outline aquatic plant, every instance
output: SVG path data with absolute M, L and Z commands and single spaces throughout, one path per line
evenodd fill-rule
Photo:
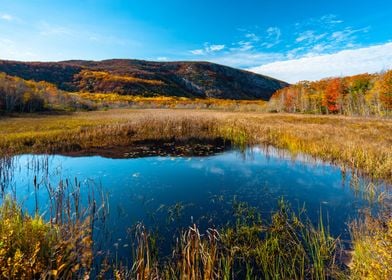
M 22 209 L 10 197 L 6 197 L 3 202 L 0 208 L 0 278 L 11 279 L 68 279 L 73 276 L 84 277 L 87 279 L 90 271 L 92 258 L 92 243 L 89 220 L 64 223 L 63 224 L 46 222 L 39 216 L 32 217 L 23 213 Z
M 351 273 L 351 279 L 392 279 L 392 219 L 390 209 L 386 209 L 377 217 L 373 217 L 368 213 L 362 218 L 352 222 L 350 227 L 350 231 L 352 236 L 353 248 L 351 253 L 352 257 L 351 263 L 349 264 Z
M 279 204 L 279 209 L 273 213 L 269 223 L 261 220 L 260 215 L 256 209 L 242 202 L 233 203 L 235 219 L 234 224 L 230 224 L 220 230 L 210 228 L 202 234 L 197 226 L 193 225 L 183 231 L 176 240 L 172 255 L 159 258 L 159 252 L 152 250 L 156 245 L 155 240 L 142 225 L 138 225 L 135 235 L 134 259 L 131 266 L 123 265 L 115 270 L 115 274 L 121 279 L 186 279 L 190 280 L 235 279 L 342 279 L 348 275 L 339 264 L 340 244 L 339 240 L 330 236 L 321 219 L 318 226 L 314 227 L 302 212 L 295 215 L 287 203 L 282 200 Z

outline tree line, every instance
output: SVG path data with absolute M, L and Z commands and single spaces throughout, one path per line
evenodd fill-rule
M 42 82 L 28 81 L 21 78 L 7 75 L 4 73 L 0 73 L 0 113 L 25 112 L 35 112 L 55 110 L 65 110 L 86 109 L 90 106 L 87 101 L 83 100 L 77 95 L 59 90 L 56 86 L 47 82 Z
M 376 115 L 381 116 L 390 115 L 392 111 L 392 70 L 376 74 L 361 74 L 352 76 L 337 78 L 330 78 L 312 82 L 308 81 L 303 81 L 277 91 L 272 97 L 269 103 L 269 110 L 280 112 L 326 114 L 359 115 L 363 116 Z

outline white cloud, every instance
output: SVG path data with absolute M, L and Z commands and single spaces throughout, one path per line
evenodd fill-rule
M 318 41 L 323 38 L 327 35 L 327 33 L 317 34 L 316 33 L 314 30 L 307 30 L 305 31 L 300 33 L 298 37 L 297 37 L 295 41 L 298 43 L 303 42 L 308 42 L 310 43 Z
M 106 35 L 93 32 L 85 31 L 79 31 L 73 30 L 66 28 L 58 27 L 60 28 L 56 28 L 50 32 L 42 34 L 47 36 L 51 35 L 55 35 L 67 37 L 72 37 L 77 38 L 81 40 L 87 39 L 92 42 L 101 45 L 106 45 L 133 46 L 140 47 L 143 45 L 139 42 L 110 35 Z
M 338 16 L 333 14 L 329 14 L 319 17 L 309 18 L 305 20 L 294 24 L 295 28 L 300 29 L 302 29 L 312 27 L 312 28 L 316 27 L 320 27 L 326 29 L 333 29 L 337 26 L 343 23 L 344 21 L 338 18 Z
M 344 26 L 342 21 L 336 15 L 330 14 L 329 15 L 325 15 L 319 18 L 312 18 L 300 23 L 295 24 L 296 36 L 295 41 L 287 45 L 293 49 L 287 51 L 288 58 L 292 59 L 296 58 L 300 58 L 304 56 L 312 56 L 335 52 L 349 48 L 360 47 L 356 42 L 359 36 L 369 31 L 371 27 L 355 28 L 351 26 Z
M 14 20 L 14 17 L 12 15 L 6 14 L 0 14 L 0 18 L 1 20 L 10 21 Z
M 235 42 L 236 47 L 230 48 L 230 51 L 242 51 L 242 52 L 250 50 L 254 48 L 254 46 L 252 42 L 248 41 L 240 41 L 236 43 Z
M 329 15 L 325 15 L 320 18 L 320 22 L 326 24 L 333 25 L 343 23 L 343 20 L 338 19 L 336 15 L 330 14 Z
M 308 40 L 312 38 L 313 38 L 314 34 L 314 31 L 310 30 L 306 30 L 308 31 L 305 31 L 299 34 L 300 35 L 296 38 L 296 42 L 300 42 Z
M 194 49 L 196 50 L 192 50 L 189 52 L 195 55 L 203 55 L 204 54 L 204 50 L 202 49 Z
M 274 38 L 279 39 L 281 35 L 281 30 L 277 27 L 269 27 L 267 30 L 267 34 L 272 37 L 276 37 Z
M 248 70 L 258 73 L 271 76 L 288 82 L 293 83 L 303 80 L 316 80 L 328 77 L 347 75 L 353 75 L 367 72 L 371 73 L 389 69 L 392 69 L 392 41 L 384 44 L 350 50 L 345 50 L 332 54 L 318 55 L 283 61 L 279 61 L 270 63 L 256 67 L 251 68 Z
M 43 21 L 43 22 L 40 23 L 39 30 L 39 34 L 43 36 L 59 36 L 63 35 L 68 36 L 72 36 L 76 33 L 75 31 L 65 27 L 61 26 L 56 26 Z M 93 36 L 89 39 L 91 39 L 91 40 L 95 40 L 98 39 Z
M 278 27 L 270 27 L 265 31 L 267 32 L 267 36 L 265 42 L 262 43 L 261 46 L 267 48 L 271 48 L 279 43 L 280 43 L 281 31 Z
M 196 55 L 205 55 L 210 54 L 216 52 L 218 52 L 224 49 L 225 47 L 225 45 L 221 44 L 214 44 L 210 45 L 209 43 L 204 43 L 204 47 L 203 49 L 199 49 L 191 50 L 190 53 Z
M 312 51 L 314 51 L 316 53 L 320 53 L 328 48 L 328 46 L 324 44 L 320 44 L 322 43 L 318 44 L 317 44 L 312 47 Z
M 13 41 L 9 39 L 4 38 L 0 38 L 0 49 L 1 59 L 18 60 L 37 60 L 37 58 L 36 54 L 31 51 L 27 46 L 22 46 Z
M 251 51 L 236 51 L 234 52 L 229 52 L 222 55 L 216 57 L 212 57 L 209 61 L 233 67 L 237 67 L 242 68 L 263 64 L 282 59 L 285 56 L 279 53 L 275 53 L 269 52 L 270 53 Z
M 358 33 L 367 33 L 369 28 L 353 29 L 350 27 L 349 27 L 342 30 L 333 32 L 331 36 L 331 39 L 335 41 L 336 43 L 349 41 L 350 42 L 355 40 L 356 38 L 355 34 Z
M 225 45 L 212 45 L 208 47 L 207 50 L 211 52 L 219 51 L 224 49 L 225 47 Z
M 157 60 L 160 61 L 168 61 L 169 60 L 168 57 L 157 57 Z
M 260 40 L 259 36 L 258 36 L 254 33 L 248 33 L 244 35 L 246 36 L 245 37 L 255 42 L 259 41 Z

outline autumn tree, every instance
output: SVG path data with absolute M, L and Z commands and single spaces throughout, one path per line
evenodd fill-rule
M 378 91 L 380 95 L 380 99 L 384 108 L 389 111 L 392 110 L 392 70 L 389 70 L 381 75 L 377 82 L 375 90 L 377 90 Z
M 0 73 L 0 112 L 4 112 L 8 113 L 15 112 L 34 112 L 48 110 L 74 110 L 82 107 L 86 108 L 90 107 L 89 102 L 83 100 L 77 95 L 62 91 L 52 84 L 45 82 L 26 81 L 18 77 L 9 76 L 3 73 Z
M 339 98 L 341 98 L 342 89 L 341 80 L 337 78 L 333 79 L 331 79 L 328 83 L 324 93 L 323 102 L 323 106 L 325 106 L 327 110 L 327 112 L 334 113 L 338 113 L 340 108 L 339 103 Z

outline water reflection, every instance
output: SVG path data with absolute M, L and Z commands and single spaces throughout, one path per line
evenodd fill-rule
M 40 214 L 46 217 L 56 216 L 56 210 L 51 203 L 51 198 L 61 194 L 65 197 L 79 193 L 81 204 L 87 204 L 93 200 L 99 208 L 94 211 L 102 212 L 101 223 L 95 223 L 95 235 L 101 239 L 99 250 L 115 249 L 120 253 L 128 250 L 127 231 L 131 227 L 141 220 L 148 228 L 155 228 L 161 235 L 170 239 L 180 227 L 186 227 L 192 223 L 197 223 L 201 229 L 209 227 L 221 227 L 233 218 L 233 202 L 244 201 L 258 208 L 265 219 L 276 209 L 278 199 L 283 198 L 296 209 L 306 208 L 308 216 L 316 223 L 320 215 L 320 210 L 327 216 L 331 234 L 348 238 L 346 222 L 357 216 L 359 211 L 364 208 L 378 209 L 378 202 L 388 197 L 388 186 L 375 184 L 347 170 L 343 171 L 337 167 L 303 155 L 293 156 L 284 151 L 270 147 L 253 147 L 244 151 L 232 150 L 222 152 L 207 156 L 185 156 L 181 153 L 174 156 L 156 156 L 136 158 L 107 158 L 99 156 L 23 155 L 1 160 L 1 181 L 3 193 L 10 193 L 18 199 L 31 214 L 38 210 Z M 59 194 L 58 188 L 59 184 L 68 185 L 69 189 L 63 187 L 63 193 Z

